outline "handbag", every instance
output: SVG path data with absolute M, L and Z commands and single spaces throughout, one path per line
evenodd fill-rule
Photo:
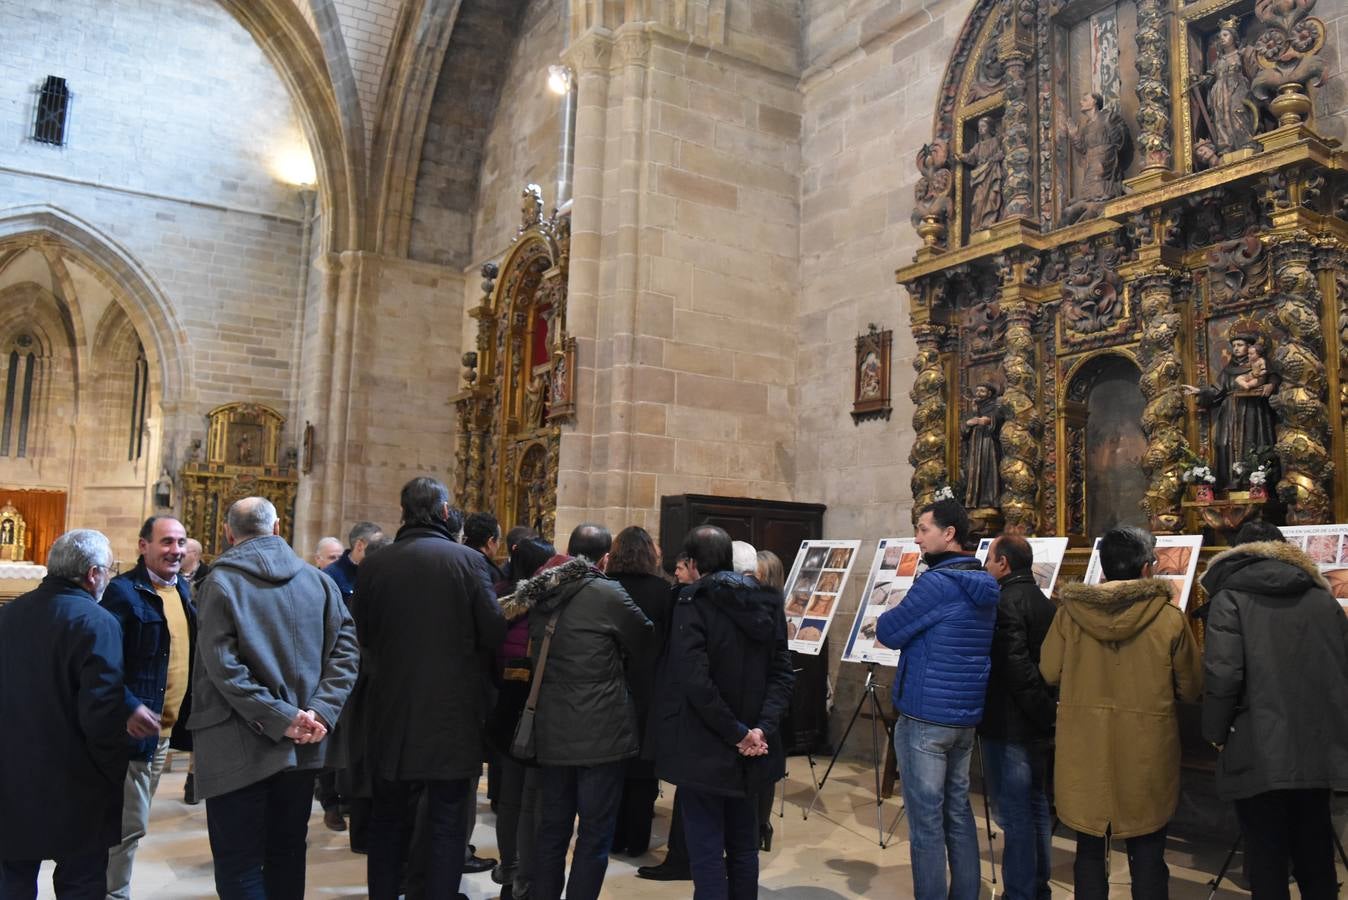
M 534 730 L 535 713 L 551 642 L 563 607 L 559 606 L 548 621 L 525 707 L 520 716 L 511 745 L 510 755 L 519 761 L 528 763 L 536 760 L 536 744 Z

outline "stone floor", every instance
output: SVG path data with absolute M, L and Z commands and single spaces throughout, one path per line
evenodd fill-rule
M 813 796 L 805 759 L 793 759 L 786 787 L 785 818 L 773 817 L 776 833 L 773 852 L 763 855 L 760 897 L 775 900 L 835 900 L 839 898 L 903 898 L 912 897 L 905 824 L 900 823 L 888 848 L 878 848 L 872 770 L 863 766 L 839 764 L 808 820 L 801 819 Z M 132 888 L 136 899 L 214 897 L 204 804 L 193 807 L 182 804 L 183 766 L 163 776 L 152 814 L 150 833 L 138 852 Z M 364 897 L 365 858 L 349 852 L 346 834 L 325 829 L 318 806 L 311 820 L 307 896 L 314 898 Z M 613 857 L 602 896 L 614 900 L 639 896 L 644 900 L 671 900 L 692 897 L 691 883 L 659 883 L 636 879 L 634 867 L 662 860 L 672 794 L 667 791 L 657 805 L 656 850 L 637 860 Z M 1227 847 L 1172 838 L 1166 853 L 1172 875 L 1172 899 L 1208 898 L 1208 882 L 1222 863 Z M 1071 897 L 1072 842 L 1061 830 L 1054 840 L 1053 897 Z M 483 796 L 474 841 L 482 855 L 495 856 L 494 819 Z M 463 890 L 473 900 L 492 900 L 498 892 L 487 873 L 464 877 Z M 1126 859 L 1122 852 L 1114 852 L 1112 898 L 1128 898 Z M 985 833 L 980 829 L 983 852 L 984 897 L 1000 896 L 1000 884 L 993 885 Z M 1248 892 L 1225 880 L 1218 897 L 1248 896 Z M 886 801 L 882 810 L 887 828 L 899 811 L 898 801 Z M 51 897 L 49 868 L 43 869 L 41 897 Z M 975 809 L 982 824 L 982 798 L 975 797 Z

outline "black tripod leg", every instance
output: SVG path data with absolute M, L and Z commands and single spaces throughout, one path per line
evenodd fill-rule
M 992 875 L 991 881 L 994 886 L 997 882 L 997 870 L 995 850 L 993 842 L 994 836 L 991 822 L 989 793 L 985 759 L 981 742 L 976 735 L 975 740 L 977 745 L 980 764 L 980 772 L 983 784 L 983 797 L 985 812 L 985 826 L 988 843 Z
M 812 812 L 825 784 L 845 747 L 846 741 L 857 720 L 866 701 L 866 696 L 864 692 L 859 700 L 856 708 L 842 737 L 837 746 L 823 777 L 817 785 L 815 795 L 803 814 L 803 819 L 808 819 L 808 814 Z
M 879 847 L 884 850 L 886 845 L 882 814 L 882 775 L 881 770 L 883 762 L 879 733 L 881 726 L 881 708 L 873 682 L 868 688 L 868 694 L 872 708 L 872 718 L 871 727 L 877 822 L 877 831 Z
M 1223 863 L 1214 879 L 1208 882 L 1208 886 L 1212 889 L 1207 900 L 1213 900 L 1219 888 L 1220 884 L 1224 878 L 1242 841 L 1243 833 L 1237 835 L 1226 856 Z

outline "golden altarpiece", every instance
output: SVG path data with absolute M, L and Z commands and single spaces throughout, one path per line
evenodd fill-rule
M 239 402 L 219 406 L 209 413 L 204 460 L 196 459 L 202 450 L 196 445 L 180 474 L 184 526 L 188 534 L 198 539 L 203 547 L 203 557 L 208 561 L 228 548 L 224 527 L 226 514 L 231 504 L 244 497 L 261 496 L 271 501 L 277 509 L 282 537 L 293 543 L 294 513 L 298 481 L 293 453 L 282 454 L 281 444 L 285 419 L 276 411 L 265 405 Z
M 1316 0 L 1123 0 L 1119 2 L 982 2 L 976 6 L 957 41 L 938 100 L 933 140 L 921 149 L 913 222 L 924 244 L 897 276 L 911 297 L 911 325 L 917 342 L 912 489 L 917 505 L 949 487 L 988 532 L 1004 527 L 1069 537 L 1077 547 L 1116 524 L 1139 524 L 1160 532 L 1209 532 L 1221 540 L 1245 519 L 1260 515 L 1289 525 L 1348 521 L 1344 364 L 1348 356 L 1348 155 L 1317 131 L 1312 98 L 1322 76 L 1326 26 L 1312 15 Z M 1214 481 L 1199 498 L 1184 479 L 1205 463 Z
M 489 263 L 482 268 L 484 299 L 469 313 L 477 322 L 476 350 L 464 353 L 464 390 L 455 398 L 458 426 L 456 499 L 465 510 L 493 510 L 505 530 L 520 524 L 531 527 L 550 540 L 554 537 L 557 502 L 557 477 L 562 423 L 572 419 L 575 409 L 575 339 L 568 336 L 566 326 L 570 223 L 567 212 L 544 218 L 541 190 L 530 184 L 522 193 L 522 225 L 501 264 Z

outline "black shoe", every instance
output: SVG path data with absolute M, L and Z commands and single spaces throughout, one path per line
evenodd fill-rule
M 645 879 L 659 881 L 692 881 L 690 869 L 685 866 L 671 865 L 667 862 L 651 866 L 642 866 L 637 869 L 637 876 Z
M 324 810 L 323 820 L 326 827 L 331 831 L 340 832 L 347 830 L 347 825 L 338 807 L 333 806 Z
M 462 870 L 464 874 L 474 874 L 489 871 L 497 864 L 497 860 L 488 858 L 479 857 L 473 854 L 465 860 Z
M 200 803 L 200 799 L 196 794 L 195 787 L 194 774 L 190 771 L 186 777 L 184 785 L 184 797 L 183 802 L 188 805 L 196 805 Z
M 760 840 L 759 845 L 761 851 L 767 852 L 771 851 L 773 835 L 773 826 L 769 823 L 765 823 L 760 828 Z

